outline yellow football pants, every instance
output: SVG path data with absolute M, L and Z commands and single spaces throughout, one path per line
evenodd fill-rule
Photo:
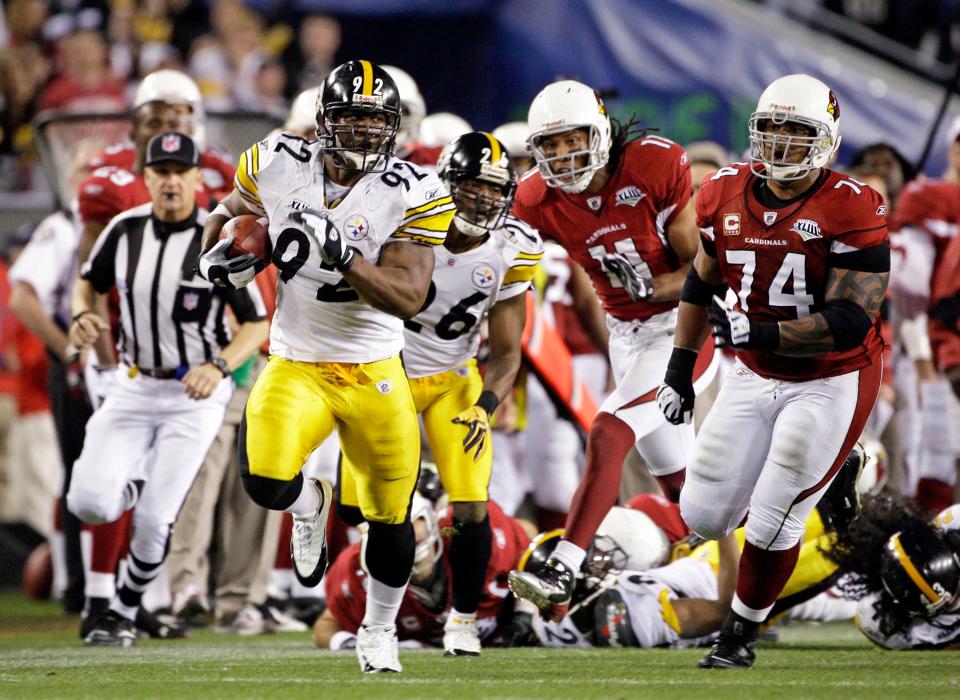
M 366 520 L 392 524 L 402 523 L 406 518 L 419 471 L 420 444 L 416 410 L 410 388 L 399 357 L 366 364 L 338 363 L 308 363 L 272 356 L 252 388 L 246 407 L 246 452 L 250 473 L 257 476 L 286 481 L 294 478 L 311 452 L 337 428 L 344 462 L 348 462 L 354 493 L 351 505 L 359 506 Z
M 452 423 L 452 419 L 474 404 L 481 394 L 483 383 L 474 359 L 461 367 L 437 375 L 409 380 L 416 410 L 422 417 L 425 430 L 443 485 L 450 502 L 484 502 L 488 500 L 488 487 L 492 469 L 492 450 L 489 444 L 475 463 L 472 450 L 470 454 L 464 453 L 463 440 L 466 435 L 466 427 Z M 340 502 L 346 505 L 356 505 L 356 488 L 351 479 L 356 470 L 352 461 L 345 453 L 341 465 L 339 488 Z

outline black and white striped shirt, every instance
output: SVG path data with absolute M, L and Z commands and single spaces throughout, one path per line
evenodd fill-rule
M 152 217 L 152 204 L 148 203 L 121 213 L 111 221 L 99 237 L 81 274 L 102 295 L 116 285 L 120 298 L 121 322 L 120 353 L 125 364 L 151 370 L 186 368 L 203 364 L 218 355 L 231 336 L 225 317 L 225 308 L 229 305 L 240 323 L 267 319 L 267 310 L 255 283 L 236 291 L 213 286 L 194 272 L 200 250 L 203 225 L 209 212 L 201 208 L 185 221 L 172 224 L 162 222 Z

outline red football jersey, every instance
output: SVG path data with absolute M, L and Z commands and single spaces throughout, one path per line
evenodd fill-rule
M 955 236 L 942 254 L 941 274 L 937 275 L 933 281 L 930 306 L 929 336 L 937 364 L 943 372 L 960 365 L 960 319 L 957 315 L 957 303 L 960 298 L 960 236 Z
M 436 168 L 439 157 L 443 150 L 444 146 L 427 146 L 419 142 L 412 142 L 397 156 L 414 164 L 432 168 Z
M 486 639 L 494 630 L 508 594 L 507 577 L 529 543 L 529 539 L 517 521 L 505 515 L 499 507 L 491 501 L 488 505 L 492 533 L 492 551 L 483 592 L 477 613 L 480 637 Z M 366 601 L 366 574 L 360 564 L 360 544 L 356 542 L 340 554 L 326 574 L 327 606 L 342 629 L 355 634 L 364 616 Z M 410 639 L 437 644 L 443 635 L 443 625 L 452 599 L 451 576 L 448 559 L 449 539 L 444 539 L 444 555 L 439 562 L 445 569 L 447 586 L 446 599 L 441 610 L 431 611 L 423 605 L 408 585 L 397 618 L 397 630 L 400 641 Z M 449 516 L 441 521 L 441 526 L 450 524 Z
M 199 165 L 203 177 L 204 187 L 218 201 L 228 195 L 232 189 L 235 172 L 234 166 L 210 148 L 201 152 Z M 135 161 L 135 147 L 131 144 L 118 144 L 105 149 L 93 157 L 90 162 L 90 168 L 98 168 L 108 166 L 112 166 L 123 170 L 132 171 Z M 202 198 L 197 200 L 207 205 Z
M 891 230 L 899 230 L 909 227 L 921 230 L 929 235 L 936 249 L 938 259 L 950 241 L 960 230 L 960 186 L 941 180 L 923 180 L 910 182 L 903 190 L 898 200 L 895 212 L 891 222 Z
M 697 218 L 705 244 L 715 244 L 720 269 L 731 289 L 737 293 L 737 307 L 755 321 L 789 321 L 819 312 L 823 308 L 830 257 L 889 243 L 884 202 L 875 190 L 842 174 L 824 169 L 818 181 L 804 195 L 775 209 L 760 204 L 754 193 L 758 179 L 745 163 L 735 163 L 704 179 L 697 201 Z M 752 370 L 763 377 L 796 381 L 840 375 L 868 366 L 879 359 L 883 346 L 878 319 L 860 346 L 844 352 L 829 352 L 809 357 L 789 357 L 769 351 L 736 350 L 738 357 Z
M 121 168 L 110 166 L 95 168 L 82 182 L 78 191 L 80 216 L 82 222 L 94 221 L 106 226 L 112 218 L 124 211 L 150 202 L 151 198 L 143 177 Z
M 567 250 L 572 258 L 586 270 L 605 310 L 614 317 L 623 320 L 645 319 L 678 306 L 678 301 L 655 303 L 633 302 L 618 279 L 603 268 L 601 261 L 605 254 L 615 252 L 622 254 L 643 274 L 654 277 L 678 269 L 682 263 L 669 245 L 666 230 L 675 217 L 687 204 L 692 194 L 688 159 L 684 150 L 670 140 L 657 136 L 647 136 L 627 144 L 616 170 L 599 194 L 568 194 L 545 184 L 538 170 L 532 170 L 521 179 L 514 206 L 514 214 L 540 231 L 544 238 L 555 240 Z

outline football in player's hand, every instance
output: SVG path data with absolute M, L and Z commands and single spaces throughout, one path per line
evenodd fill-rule
M 271 262 L 272 248 L 267 227 L 267 219 L 250 214 L 238 216 L 229 220 L 223 228 L 219 236 L 221 240 L 229 235 L 233 237 L 233 244 L 227 257 L 236 257 L 246 253 L 250 253 L 267 262 Z

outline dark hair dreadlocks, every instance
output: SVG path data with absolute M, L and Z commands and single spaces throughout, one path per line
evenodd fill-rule
M 611 118 L 611 145 L 608 164 L 609 172 L 613 173 L 618 169 L 620 159 L 628 143 L 644 137 L 648 132 L 660 130 L 658 128 L 642 126 L 639 118 L 634 113 L 625 124 L 615 118 Z
M 824 556 L 838 565 L 843 573 L 852 574 L 841 578 L 837 585 L 844 594 L 856 600 L 874 593 L 880 594 L 873 606 L 880 624 L 882 634 L 889 636 L 901 631 L 907 627 L 912 615 L 896 603 L 883 587 L 880 575 L 880 564 L 882 552 L 890 536 L 910 527 L 931 525 L 913 508 L 898 497 L 886 495 L 864 497 L 860 515 L 845 529 L 836 533 L 836 541 L 829 550 L 823 550 Z

